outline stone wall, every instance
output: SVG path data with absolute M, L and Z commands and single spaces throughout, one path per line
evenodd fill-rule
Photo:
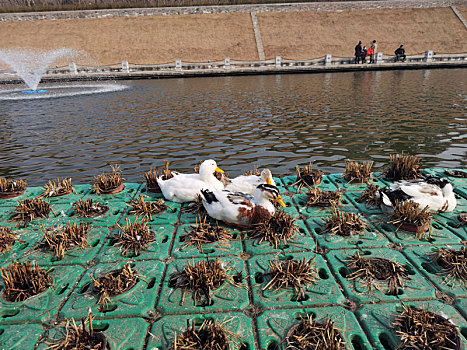
M 248 5 L 214 6 L 176 7 L 152 8 L 126 9 L 98 10 L 70 11 L 52 12 L 14 13 L 0 14 L 0 22 L 51 20 L 94 18 L 113 18 L 124 17 L 147 16 L 188 15 L 191 14 L 215 14 L 255 12 L 257 13 L 266 12 L 321 11 L 328 11 L 333 12 L 349 10 L 381 9 L 400 8 L 419 8 L 446 7 L 454 5 L 465 6 L 466 0 L 400 0 L 388 1 L 382 0 L 380 1 L 325 2 L 303 3 L 270 4 Z

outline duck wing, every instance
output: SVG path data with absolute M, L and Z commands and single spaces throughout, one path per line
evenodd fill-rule
M 417 183 L 419 184 L 404 185 L 400 186 L 400 190 L 409 196 L 413 198 L 426 197 L 443 197 L 443 192 L 438 186 L 425 183 Z

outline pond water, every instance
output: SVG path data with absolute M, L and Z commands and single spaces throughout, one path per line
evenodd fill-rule
M 191 170 L 200 160 L 212 158 L 232 176 L 256 166 L 271 168 L 274 175 L 292 174 L 296 165 L 304 165 L 313 160 L 315 167 L 327 172 L 343 172 L 345 160 L 374 161 L 374 169 L 381 169 L 387 165 L 391 153 L 407 152 L 422 157 L 424 167 L 465 167 L 467 156 L 467 108 L 466 101 L 467 69 L 441 69 L 436 70 L 414 70 L 229 77 L 128 81 L 117 82 L 126 86 L 125 90 L 97 94 L 32 100 L 0 101 L 0 176 L 28 179 L 30 185 L 43 185 L 47 180 L 58 177 L 72 177 L 74 183 L 90 183 L 95 175 L 104 170 L 109 170 L 108 163 L 119 164 L 127 181 L 142 181 L 144 171 L 163 164 L 164 159 L 171 161 L 171 168 L 186 171 Z M 11 89 L 11 86 L 0 86 L 0 90 Z M 40 84 L 41 89 L 50 85 Z

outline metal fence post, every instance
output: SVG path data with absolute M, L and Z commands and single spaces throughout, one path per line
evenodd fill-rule
M 429 50 L 427 51 L 425 51 L 425 55 L 424 60 L 426 62 L 431 62 L 433 57 L 433 51 Z
M 128 73 L 129 73 L 129 63 L 127 61 L 123 61 L 122 64 L 122 71 Z
M 326 65 L 330 65 L 332 62 L 332 55 L 328 54 L 326 54 L 324 60 L 324 64 Z
M 225 58 L 224 63 L 224 69 L 229 69 L 231 68 L 230 59 L 231 58 Z
M 377 52 L 376 55 L 376 64 L 379 64 L 383 62 L 383 53 L 381 52 Z
M 71 74 L 78 74 L 78 72 L 76 64 L 74 62 L 69 64 L 69 69 Z
M 176 70 L 180 70 L 182 69 L 182 65 L 181 60 L 176 60 L 175 63 L 175 68 Z
M 277 67 L 281 67 L 282 63 L 282 61 L 281 56 L 276 56 L 275 59 L 275 66 Z

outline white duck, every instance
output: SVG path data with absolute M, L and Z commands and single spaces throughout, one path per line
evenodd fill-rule
M 259 176 L 257 175 L 244 175 L 236 177 L 232 179 L 225 179 L 225 189 L 230 191 L 237 192 L 247 193 L 253 196 L 258 185 L 263 184 L 276 185 L 272 177 L 272 172 L 268 169 L 264 169 Z
M 199 174 L 188 174 L 174 173 L 174 177 L 164 181 L 161 177 L 157 178 L 157 181 L 165 198 L 170 201 L 181 203 L 194 201 L 199 194 L 201 189 L 218 190 L 224 189 L 224 185 L 212 174 L 215 172 L 223 173 L 223 171 L 219 168 L 214 160 L 206 160 L 200 165 Z
M 382 200 L 382 211 L 391 211 L 396 200 L 401 201 L 408 200 L 418 203 L 421 209 L 428 207 L 431 212 L 448 212 L 453 211 L 457 203 L 452 185 L 447 179 L 429 175 L 423 180 L 404 181 L 404 180 L 390 185 L 390 189 L 383 189 L 379 191 L 379 195 Z
M 201 190 L 203 205 L 210 217 L 231 224 L 244 227 L 248 227 L 256 223 L 269 219 L 275 212 L 273 201 L 278 202 L 281 206 L 286 207 L 286 206 L 279 194 L 277 187 L 267 184 L 260 184 L 255 190 L 254 197 L 245 193 L 228 191 L 228 190 L 217 191 Z

